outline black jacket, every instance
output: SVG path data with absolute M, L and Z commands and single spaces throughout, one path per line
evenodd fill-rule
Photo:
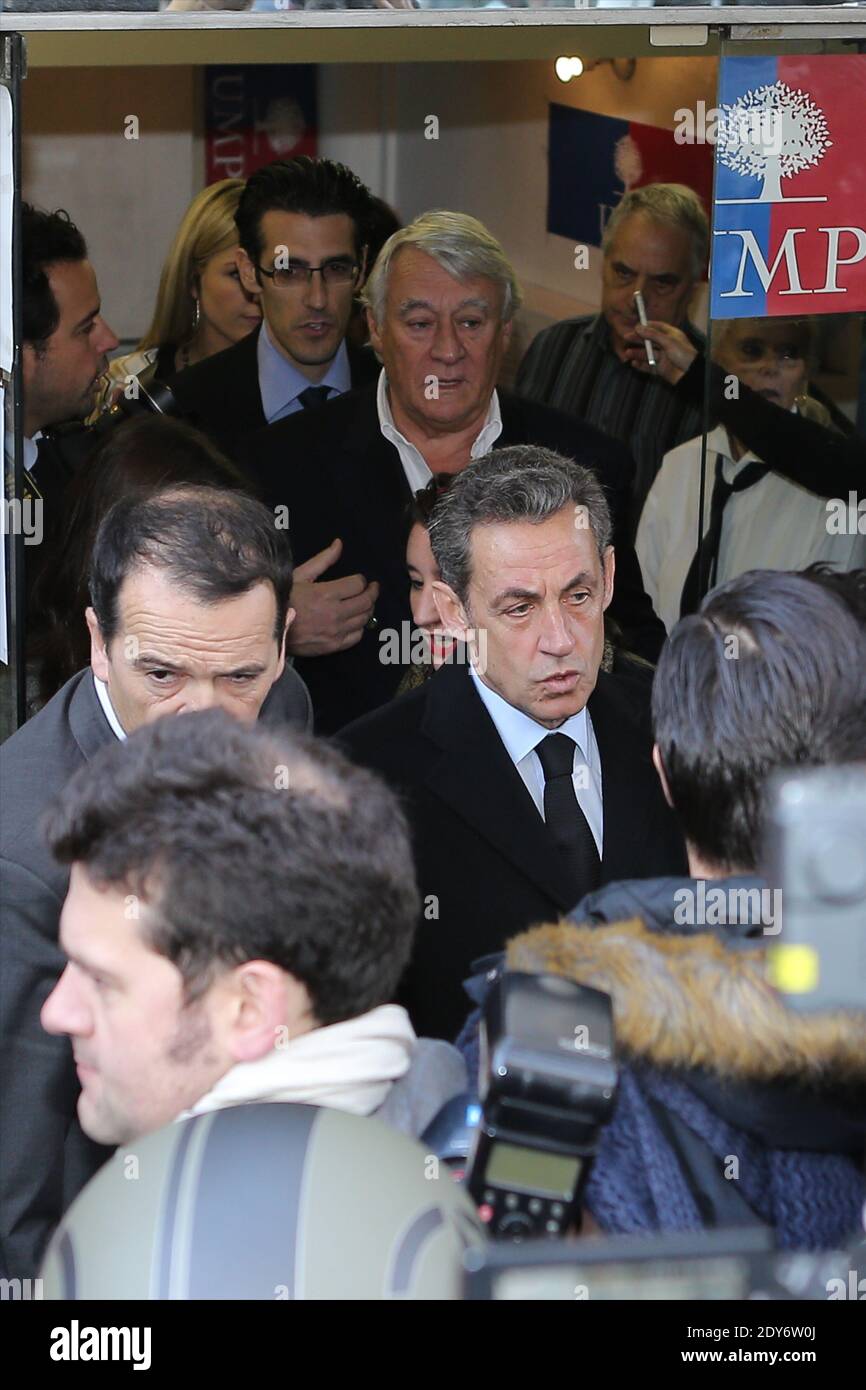
M 380 661 L 380 635 L 411 621 L 405 560 L 406 512 L 410 491 L 396 448 L 384 438 L 379 425 L 375 384 L 333 400 L 318 411 L 300 413 L 279 421 L 249 441 L 242 463 L 255 478 L 267 506 L 287 506 L 295 562 L 302 563 L 340 536 L 345 546 L 340 561 L 325 578 L 336 578 L 359 572 L 382 585 L 377 607 L 378 632 L 365 632 L 360 643 L 346 652 L 296 663 L 310 690 L 319 731 L 330 733 L 391 699 L 406 667 Z M 499 390 L 503 429 L 495 447 L 531 443 L 553 449 L 594 470 L 604 487 L 613 514 L 616 555 L 615 594 L 609 611 L 623 631 L 627 647 L 654 662 L 665 635 L 645 592 L 634 548 L 626 533 L 633 463 L 627 449 L 567 415 Z
M 259 386 L 257 348 L 260 329 L 256 329 L 236 344 L 197 363 L 170 379 L 170 384 L 182 415 L 208 435 L 229 458 L 237 459 L 248 436 L 266 427 Z M 347 342 L 352 388 L 364 385 L 378 376 L 379 366 L 371 348 L 360 349 Z
M 575 895 L 552 840 L 464 666 L 447 665 L 420 688 L 341 733 L 341 742 L 356 761 L 377 771 L 403 794 L 412 828 L 416 868 L 424 905 L 413 961 L 401 987 L 400 999 L 409 1009 L 417 1032 L 432 1036 L 454 1038 L 467 1012 L 462 985 L 473 959 L 503 947 L 509 937 L 532 924 L 557 918 L 574 906 Z M 648 676 L 641 682 L 602 673 L 587 705 L 601 757 L 604 823 L 601 881 L 683 872 L 686 862 L 683 842 L 652 765 Z

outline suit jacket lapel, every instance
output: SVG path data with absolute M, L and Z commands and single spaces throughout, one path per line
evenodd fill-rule
M 493 448 L 502 448 L 526 442 L 521 398 L 502 388 L 498 388 L 498 393 L 502 423 L 502 431 Z
M 233 374 L 231 387 L 233 412 L 236 416 L 240 432 L 246 434 L 266 426 L 259 383 L 257 345 L 261 328 L 257 328 L 237 344 L 237 361 L 232 364 Z
M 89 760 L 100 748 L 112 742 L 115 738 L 98 698 L 91 669 L 87 667 L 74 678 L 78 682 L 69 698 L 69 727 L 78 746 L 85 758 Z
M 427 786 L 503 855 L 510 863 L 565 911 L 574 906 L 569 878 L 527 790 L 475 689 L 466 666 L 446 666 L 430 680 L 422 732 L 441 751 L 432 761 L 426 778 Z
M 410 498 L 410 491 L 396 448 L 383 436 L 379 425 L 375 387 L 371 386 L 356 394 L 356 408 L 348 422 L 350 427 L 341 441 L 342 453 L 338 489 L 356 531 L 368 538 L 380 538 L 382 543 L 399 551 L 398 562 L 401 578 L 405 570 L 403 550 L 403 512 Z

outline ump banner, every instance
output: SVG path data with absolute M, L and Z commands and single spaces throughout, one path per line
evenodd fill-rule
M 719 105 L 706 139 L 714 141 L 716 166 L 710 312 L 717 318 L 805 315 L 854 312 L 866 310 L 866 56 L 725 58 L 721 64 Z
M 226 178 L 247 178 L 257 169 L 273 160 L 317 154 L 317 112 L 316 67 L 312 65 L 238 65 L 205 68 L 205 116 L 206 184 Z
M 608 216 L 627 191 L 654 182 L 680 182 L 692 187 L 704 201 L 708 214 L 712 192 L 712 151 L 707 145 L 680 143 L 673 131 L 552 103 L 549 112 L 547 231 L 598 248 Z

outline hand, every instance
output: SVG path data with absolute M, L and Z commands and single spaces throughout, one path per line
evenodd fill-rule
M 676 384 L 691 366 L 698 354 L 698 350 L 683 331 L 670 324 L 659 321 L 650 321 L 644 326 L 638 326 L 629 334 L 625 335 L 626 342 L 625 359 L 638 370 L 660 376 L 672 385 Z M 657 366 L 654 370 L 648 365 L 643 339 L 649 339 L 655 350 Z
M 337 539 L 329 546 L 295 569 L 290 604 L 297 614 L 288 631 L 287 651 L 294 656 L 311 657 L 330 654 L 350 648 L 359 642 L 365 626 L 372 615 L 379 592 L 379 583 L 368 584 L 364 576 L 357 574 L 333 581 L 321 582 L 320 577 L 338 560 L 342 550 L 342 541 Z

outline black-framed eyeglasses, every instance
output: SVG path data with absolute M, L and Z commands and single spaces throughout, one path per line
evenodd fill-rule
M 342 286 L 356 283 L 361 268 L 358 263 L 342 259 L 332 259 L 319 266 L 310 266 L 302 262 L 288 262 L 286 266 L 270 268 L 258 267 L 260 273 L 271 279 L 277 288 L 298 288 L 309 284 L 314 273 L 320 273 L 325 285 Z

